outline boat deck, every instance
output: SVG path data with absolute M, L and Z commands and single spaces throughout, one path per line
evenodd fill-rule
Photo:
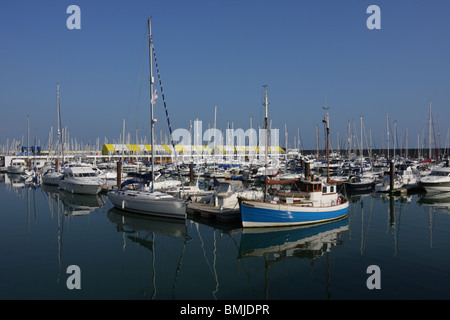
M 192 202 L 187 204 L 186 210 L 187 214 L 197 215 L 201 215 L 203 217 L 216 219 L 220 221 L 229 221 L 240 220 L 241 218 L 240 209 L 238 205 L 233 209 L 228 209 L 226 208 L 221 211 L 220 207 L 215 207 L 205 203 Z

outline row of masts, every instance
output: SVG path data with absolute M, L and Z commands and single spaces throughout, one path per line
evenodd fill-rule
M 441 152 L 447 156 L 450 142 L 450 130 L 447 130 L 445 145 L 441 147 L 439 128 L 435 135 L 432 117 L 429 117 L 428 130 L 423 129 L 417 136 L 417 148 L 409 148 L 409 132 L 407 127 L 402 135 L 397 134 L 397 120 L 393 124 L 393 131 L 389 125 L 389 115 L 386 114 L 387 129 L 381 140 L 385 143 L 378 147 L 375 146 L 371 128 L 367 137 L 362 117 L 360 117 L 360 125 L 358 129 L 354 121 L 348 121 L 347 132 L 345 137 L 346 147 L 342 148 L 343 144 L 339 137 L 339 132 L 336 133 L 336 140 L 330 137 L 328 142 L 330 152 L 349 157 L 353 154 L 361 154 L 361 151 L 370 158 L 375 154 L 384 154 L 387 159 L 399 155 L 421 159 L 434 158 Z M 54 154 L 63 147 L 67 153 L 101 153 L 102 149 L 101 139 L 98 137 L 85 143 L 78 141 L 76 137 L 71 137 L 69 130 L 58 121 L 57 129 L 50 128 L 45 150 Z M 285 137 L 284 150 L 294 151 L 298 153 L 313 154 L 317 157 L 323 156 L 326 149 L 327 139 L 325 145 L 321 146 L 318 126 L 316 126 L 316 149 L 304 149 L 299 127 L 297 130 L 297 136 L 294 136 L 294 142 L 293 146 L 288 143 L 288 134 L 287 125 L 285 125 Z M 30 119 L 27 115 L 28 129 L 27 140 L 24 144 L 24 135 L 21 140 L 16 139 L 6 140 L 6 145 L 0 146 L 0 154 L 11 155 L 20 153 L 21 146 L 30 145 L 29 123 Z M 130 145 L 134 142 L 129 132 L 125 131 L 125 119 L 123 119 L 123 132 L 117 140 L 113 139 L 110 143 L 106 137 L 102 141 L 105 145 L 109 143 Z M 154 132 L 154 143 L 157 139 L 159 145 L 169 145 L 167 135 L 163 136 L 162 130 L 157 138 Z M 135 143 L 143 146 L 149 144 L 145 136 Z M 216 120 L 217 114 L 217 104 L 214 108 L 214 128 L 217 128 Z M 40 146 L 41 142 L 35 137 L 35 145 Z M 269 136 L 271 130 L 270 119 L 269 121 Z M 192 136 L 192 123 L 189 131 Z M 336 143 L 334 148 L 333 139 Z M 428 140 L 426 133 L 428 131 Z

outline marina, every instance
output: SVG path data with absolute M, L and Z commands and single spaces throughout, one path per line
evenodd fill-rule
M 375 192 L 351 196 L 348 216 L 342 220 L 310 226 L 267 228 L 243 228 L 239 223 L 223 222 L 189 214 L 186 220 L 157 218 L 129 213 L 114 208 L 104 194 L 76 196 L 56 188 L 26 186 L 2 173 L 0 196 L 3 206 L 1 217 L 1 244 L 5 257 L 1 269 L 2 286 L 0 292 L 1 299 L 152 299 L 175 300 L 266 299 L 450 299 L 450 277 L 447 271 L 450 264 L 448 229 L 450 225 L 450 196 L 433 198 L 421 193 L 392 196 Z M 82 268 L 81 290 L 69 290 L 66 285 L 68 266 L 74 264 Z M 378 265 L 381 269 L 381 290 L 369 290 L 366 285 L 369 265 Z
M 156 145 L 152 139 L 150 147 L 121 144 L 81 152 L 72 150 L 61 140 L 53 153 L 34 146 L 21 153 L 13 149 L 1 155 L 0 199 L 4 205 L 0 219 L 3 251 L 11 253 L 9 260 L 2 265 L 1 299 L 62 299 L 247 300 L 414 299 L 448 299 L 450 279 L 447 229 L 450 225 L 449 164 L 447 149 L 394 149 L 375 150 L 349 144 L 346 151 L 330 151 L 329 112 L 324 108 L 325 149 L 304 151 L 297 148 L 281 148 L 268 138 L 278 134 L 268 127 L 268 94 L 264 85 L 265 126 L 258 145 L 201 147 L 195 145 Z M 82 270 L 83 285 L 74 290 L 66 276 L 73 267 Z M 30 289 L 30 279 L 21 265 L 30 259 L 40 277 Z M 375 289 L 368 283 L 373 266 L 380 271 Z
M 448 72 L 449 4 L 403 1 L 369 5 L 356 1 L 286 1 L 205 2 L 197 6 L 185 1 L 165 2 L 132 1 L 134 5 L 101 1 L 46 7 L 36 3 L 8 2 L 2 5 L 2 56 L 0 139 L 0 252 L 4 253 L 0 269 L 0 300 L 152 300 L 167 315 L 229 315 L 271 315 L 277 318 L 298 311 L 299 300 L 450 300 L 450 146 Z M 281 309 L 274 303 L 288 301 Z
M 245 299 L 277 300 L 306 299 L 322 300 L 335 299 L 450 299 L 450 275 L 446 270 L 450 265 L 448 229 L 450 225 L 450 194 L 446 192 L 431 193 L 419 187 L 398 192 L 381 192 L 374 189 L 357 191 L 345 188 L 340 191 L 348 201 L 348 213 L 331 221 L 302 225 L 270 227 L 243 227 L 238 208 L 220 207 L 215 191 L 198 198 L 186 199 L 186 216 L 183 220 L 130 212 L 115 207 L 107 195 L 107 187 L 97 194 L 85 194 L 68 192 L 57 186 L 22 179 L 21 175 L 4 172 L 0 176 L 0 198 L 3 204 L 1 219 L 2 252 L 9 253 L 1 268 L 3 285 L 0 291 L 1 299 L 101 299 L 214 300 Z M 244 186 L 248 190 L 265 190 L 262 182 L 243 183 L 237 180 L 210 178 L 216 167 L 204 168 L 202 175 L 184 175 L 183 186 L 195 185 L 191 191 L 232 190 L 231 185 Z M 305 177 L 305 173 L 326 179 L 326 172 L 312 160 L 307 166 L 303 160 L 292 158 L 287 163 L 280 161 L 280 175 L 287 177 Z M 69 290 L 66 285 L 67 276 L 66 267 L 77 264 L 82 270 L 82 286 L 80 290 Z M 381 268 L 381 290 L 369 290 L 366 284 L 368 277 L 367 268 L 373 264 Z M 178 174 L 160 167 L 161 179 L 178 179 Z M 273 189 L 271 184 L 270 192 L 289 193 L 288 189 Z M 196 182 L 190 183 L 190 176 L 195 176 Z M 379 173 L 384 178 L 386 166 Z M 34 271 L 32 275 L 25 271 L 30 268 Z

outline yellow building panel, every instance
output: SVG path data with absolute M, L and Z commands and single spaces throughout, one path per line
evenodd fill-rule
M 172 150 L 168 147 L 170 146 L 164 145 L 161 146 L 163 147 L 165 151 L 169 152 Z
M 179 152 L 185 152 L 187 151 L 186 148 L 182 145 L 175 145 L 175 150 Z
M 113 145 L 111 144 L 104 144 L 103 146 L 102 153 L 103 155 L 107 155 L 111 153 L 114 153 L 115 149 Z
M 126 145 L 129 151 L 135 152 L 137 151 L 141 151 L 141 150 L 138 145 L 134 144 L 129 144 L 127 145 Z

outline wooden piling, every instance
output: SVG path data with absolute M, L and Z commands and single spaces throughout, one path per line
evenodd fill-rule
M 305 178 L 308 180 L 310 180 L 310 164 L 309 162 L 305 162 Z
M 117 187 L 120 187 L 121 183 L 122 171 L 122 163 L 123 162 L 119 161 L 117 163 Z

